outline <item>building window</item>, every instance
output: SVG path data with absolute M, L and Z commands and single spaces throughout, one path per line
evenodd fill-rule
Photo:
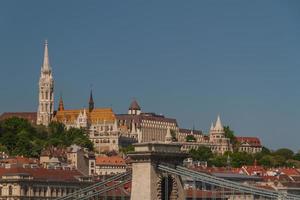
M 12 186 L 9 186 L 9 193 L 8 191 L 9 195 L 10 197 L 13 193 L 13 189 Z

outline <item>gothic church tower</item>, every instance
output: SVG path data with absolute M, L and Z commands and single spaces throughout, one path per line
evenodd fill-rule
M 44 57 L 43 64 L 41 68 L 41 73 L 39 81 L 39 102 L 37 116 L 37 124 L 39 125 L 43 125 L 48 126 L 51 121 L 53 116 L 54 106 L 54 98 L 53 94 L 54 88 L 54 81 L 52 75 L 52 71 L 49 60 L 48 51 L 48 44 L 46 39 L 44 47 Z

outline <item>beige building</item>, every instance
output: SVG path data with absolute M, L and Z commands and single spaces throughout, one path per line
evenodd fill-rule
M 230 139 L 225 137 L 224 127 L 223 126 L 221 122 L 220 116 L 218 116 L 217 120 L 214 127 L 214 125 L 213 122 L 210 129 L 209 138 L 209 145 L 213 153 L 223 154 L 227 151 L 232 151 L 232 146 L 230 142 Z
M 25 168 L 20 167 L 16 168 L 0 168 L 0 200 L 20 200 L 29 199 L 33 200 L 42 199 L 53 199 L 64 196 L 77 190 L 90 184 L 91 184 L 90 180 L 83 177 L 82 174 L 77 171 L 73 170 L 57 170 L 41 168 Z
M 174 135 L 175 138 L 178 133 L 178 127 L 176 119 L 168 118 L 162 115 L 158 115 L 154 113 L 142 113 L 141 109 L 136 100 L 133 100 L 128 110 L 128 114 L 120 114 L 116 115 L 121 132 L 123 135 L 127 135 L 130 137 L 136 138 L 139 143 L 143 142 L 158 141 L 165 141 L 166 133 L 169 128 Z
M 253 154 L 257 153 L 262 151 L 262 146 L 260 141 L 259 138 L 255 137 L 236 137 L 236 139 L 238 143 L 238 150 L 241 152 L 245 152 Z
M 223 154 L 227 151 L 232 151 L 232 146 L 228 137 L 226 139 L 224 129 L 219 116 L 218 117 L 216 123 L 211 125 L 210 131 L 208 135 L 204 135 L 201 131 L 184 129 L 180 129 L 178 136 L 178 142 L 182 145 L 181 149 L 187 152 L 192 149 L 196 149 L 201 146 L 206 146 L 210 148 L 213 153 Z M 194 137 L 196 139 L 193 141 L 187 141 L 186 139 L 189 135 Z
M 109 156 L 111 157 L 105 156 L 97 156 L 96 158 L 96 162 L 95 173 L 98 175 L 111 175 L 115 174 L 122 173 L 126 172 L 126 165 L 125 161 L 122 157 L 116 156 Z
M 78 128 L 82 128 L 87 130 L 89 134 L 89 139 L 94 143 L 94 147 L 96 152 L 100 152 L 119 151 L 119 135 L 120 135 L 118 130 L 116 118 L 114 113 L 111 108 L 94 108 L 94 104 L 93 97 L 91 91 L 89 103 L 89 108 L 88 110 L 84 108 L 82 109 L 69 110 L 64 108 L 64 104 L 62 98 L 60 98 L 59 107 L 57 112 L 55 113 L 54 120 L 63 123 L 68 129 L 72 127 Z

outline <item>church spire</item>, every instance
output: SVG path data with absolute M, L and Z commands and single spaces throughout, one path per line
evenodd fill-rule
M 54 81 L 52 75 L 49 59 L 48 50 L 48 44 L 47 39 L 44 44 L 44 54 L 43 63 L 41 68 L 41 72 L 39 82 L 39 103 L 37 115 L 37 124 L 39 125 L 43 125 L 48 126 L 51 121 L 53 117 L 54 109 Z
M 58 111 L 63 111 L 64 110 L 64 106 L 63 102 L 62 95 L 60 95 L 59 106 Z
M 49 59 L 48 50 L 48 42 L 49 41 L 45 40 L 44 47 L 44 55 L 42 69 L 43 72 L 50 72 L 51 70 Z
M 223 129 L 222 123 L 221 122 L 220 115 L 218 115 L 215 127 L 215 130 L 219 130 L 222 131 Z
M 91 112 L 94 108 L 94 102 L 93 98 L 92 89 L 90 93 L 89 106 L 89 112 Z

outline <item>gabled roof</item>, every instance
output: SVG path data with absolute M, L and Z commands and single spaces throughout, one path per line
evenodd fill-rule
M 250 145 L 251 146 L 255 146 L 260 147 L 262 146 L 259 138 L 255 137 L 236 137 L 236 139 L 239 143 L 243 144 L 247 144 L 246 143 Z

